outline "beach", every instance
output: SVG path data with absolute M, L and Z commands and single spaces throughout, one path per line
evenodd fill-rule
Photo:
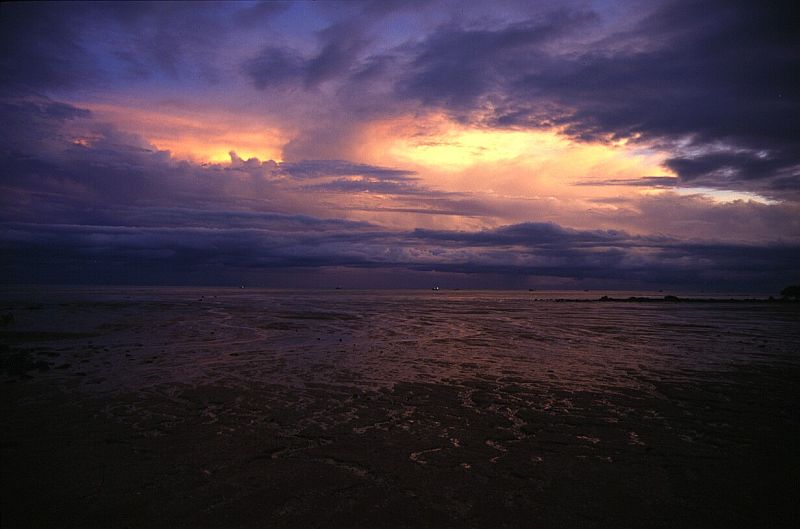
M 797 484 L 800 480 L 800 408 L 795 390 L 800 376 L 800 304 L 552 301 L 525 291 L 331 291 L 201 288 L 46 287 L 5 289 L 0 296 L 0 313 L 9 315 L 0 331 L 2 354 L 2 522 L 4 527 L 797 527 Z

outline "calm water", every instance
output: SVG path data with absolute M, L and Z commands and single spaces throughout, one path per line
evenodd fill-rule
M 6 402 L 12 413 L 4 459 L 69 458 L 106 469 L 122 460 L 112 478 L 88 474 L 59 489 L 57 476 L 44 493 L 55 506 L 86 505 L 74 515 L 77 525 L 113 519 L 112 526 L 146 526 L 156 518 L 172 525 L 251 526 L 267 520 L 276 525 L 345 526 L 576 526 L 791 526 L 796 520 L 797 457 L 798 411 L 795 386 L 800 369 L 800 311 L 797 304 L 554 302 L 540 299 L 569 296 L 559 293 L 442 291 L 292 291 L 221 289 L 84 289 L 3 292 L 2 313 L 13 313 L 15 322 L 3 328 Z M 73 446 L 49 452 L 31 440 L 37 418 L 53 422 L 48 435 L 73 439 Z M 49 483 L 28 466 L 11 466 L 23 483 Z M 168 486 L 186 492 L 172 503 L 159 500 Z M 44 525 L 59 518 L 45 508 L 37 519 Z M 76 473 L 74 468 L 56 464 L 54 475 Z M 74 424 L 82 424 L 95 434 L 76 434 Z M 302 488 L 290 499 L 280 491 Z M 11 506 L 11 520 L 25 519 Z

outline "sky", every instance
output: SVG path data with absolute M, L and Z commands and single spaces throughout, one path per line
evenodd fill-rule
M 686 1 L 404 1 L 104 3 L 1 3 L 0 14 L 0 283 L 245 285 L 272 287 L 605 289 L 775 293 L 800 278 L 800 18 L 790 2 Z

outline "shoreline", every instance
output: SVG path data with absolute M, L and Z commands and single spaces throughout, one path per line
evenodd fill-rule
M 692 298 L 668 295 L 661 297 L 643 297 L 633 296 L 625 298 L 616 298 L 608 296 L 602 296 L 598 298 L 536 298 L 535 301 L 554 302 L 580 302 L 584 303 L 593 302 L 603 302 L 646 303 L 646 302 L 655 303 L 758 303 L 781 304 L 799 304 L 800 300 L 794 300 L 783 298 Z

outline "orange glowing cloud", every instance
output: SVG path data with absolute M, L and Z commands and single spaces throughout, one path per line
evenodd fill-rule
M 288 134 L 285 130 L 267 125 L 254 117 L 219 113 L 169 109 L 150 109 L 112 104 L 80 103 L 83 107 L 88 109 L 101 120 L 117 124 L 123 129 L 137 134 L 160 150 L 169 150 L 175 157 L 203 163 L 222 163 L 230 161 L 230 151 L 234 151 L 243 159 L 255 157 L 261 160 L 273 159 L 280 162 L 283 145 L 287 142 Z
M 574 186 L 575 183 L 595 179 L 633 179 L 648 175 L 670 175 L 663 167 L 664 153 L 649 151 L 623 143 L 583 143 L 574 141 L 555 130 L 519 130 L 497 129 L 459 124 L 441 115 L 420 116 L 375 123 L 364 136 L 364 146 L 359 153 L 369 163 L 397 166 L 416 170 L 427 185 L 441 190 L 472 192 L 506 197 L 579 196 L 618 193 L 619 189 L 606 189 Z

